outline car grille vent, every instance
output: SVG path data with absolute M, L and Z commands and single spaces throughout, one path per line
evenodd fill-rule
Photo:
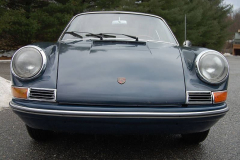
M 30 88 L 29 94 L 28 98 L 34 100 L 50 101 L 55 101 L 56 97 L 55 99 L 56 95 L 56 90 L 54 89 L 48 89 L 34 88 Z
M 212 102 L 212 95 L 210 91 L 207 91 L 203 92 L 187 92 L 187 103 L 190 104 L 211 104 Z

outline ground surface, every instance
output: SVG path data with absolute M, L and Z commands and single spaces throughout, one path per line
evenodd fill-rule
M 0 159 L 65 159 L 63 160 L 72 159 L 192 159 L 210 159 L 219 160 L 223 159 L 236 160 L 240 160 L 240 102 L 239 98 L 240 92 L 240 57 L 227 57 L 230 65 L 230 78 L 227 103 L 230 109 L 226 116 L 222 119 L 212 128 L 208 137 L 204 142 L 199 145 L 188 145 L 181 142 L 179 135 L 140 136 L 101 136 L 59 133 L 53 140 L 46 143 L 39 143 L 34 141 L 28 136 L 23 122 L 9 109 L 0 110 Z M 0 63 L 0 76 L 9 79 L 9 64 Z
M 8 61 L 2 61 L 4 62 L 0 62 L 0 77 L 5 78 L 5 79 L 10 80 L 10 62 Z

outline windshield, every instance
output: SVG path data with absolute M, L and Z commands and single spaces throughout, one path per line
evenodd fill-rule
M 100 14 L 92 14 L 80 15 L 75 18 L 67 28 L 66 32 L 78 32 L 84 38 L 97 38 L 93 37 L 85 36 L 88 34 L 82 32 L 86 32 L 94 34 L 107 33 L 111 34 L 112 33 L 119 34 L 114 38 L 128 39 L 132 39 L 130 38 L 120 34 L 122 34 L 134 36 L 139 38 L 139 40 L 160 41 L 168 42 L 176 44 L 176 40 L 174 38 L 172 34 L 166 25 L 161 19 L 154 17 L 141 15 L 129 14 L 115 14 L 117 13 L 108 14 L 104 13 L 104 14 L 98 13 Z M 80 37 L 73 34 L 63 34 L 62 40 L 79 38 Z

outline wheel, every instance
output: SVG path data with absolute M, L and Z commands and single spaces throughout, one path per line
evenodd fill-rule
M 52 139 L 53 133 L 53 132 L 47 130 L 35 129 L 26 125 L 27 130 L 30 137 L 35 140 L 38 141 L 45 141 L 50 139 L 51 137 Z
M 209 131 L 208 129 L 207 131 L 194 133 L 186 134 L 181 134 L 183 140 L 188 143 L 193 144 L 197 144 L 204 141 L 208 135 Z

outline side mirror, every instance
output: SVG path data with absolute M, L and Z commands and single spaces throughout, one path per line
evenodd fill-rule
M 191 47 L 192 45 L 191 41 L 187 40 L 185 42 L 184 40 L 183 46 L 186 47 Z

